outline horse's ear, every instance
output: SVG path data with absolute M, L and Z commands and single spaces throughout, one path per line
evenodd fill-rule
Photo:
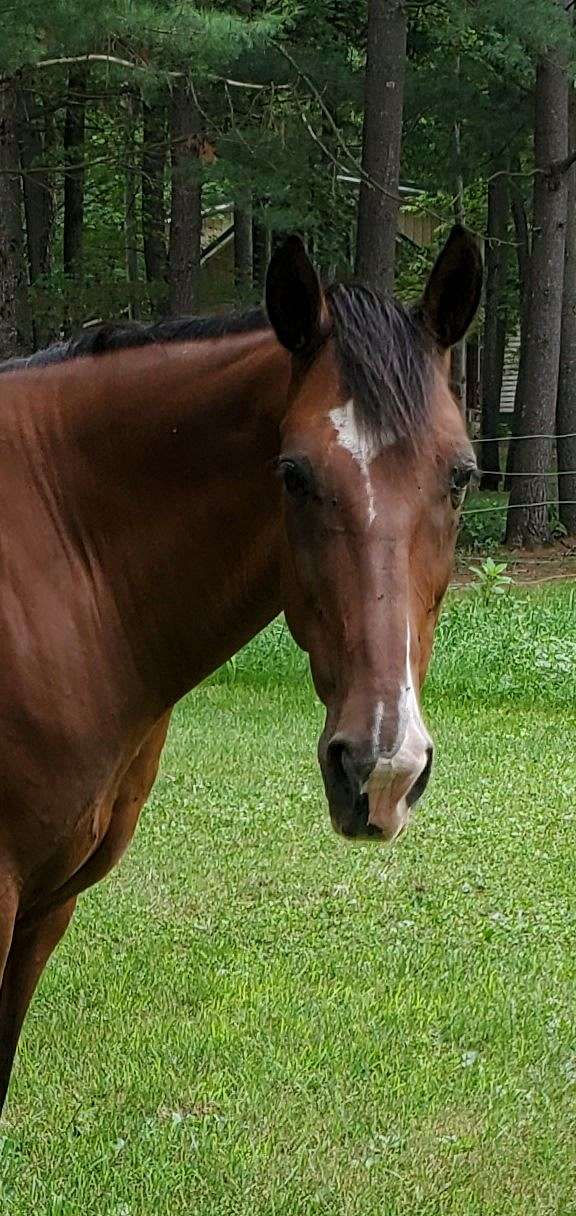
M 323 294 L 317 274 L 299 237 L 291 234 L 274 253 L 269 264 L 266 281 L 266 307 L 271 324 L 281 344 L 291 353 L 305 356 L 319 346 L 323 338 Z
M 481 254 L 477 243 L 466 229 L 458 225 L 453 227 L 446 243 L 439 255 L 428 280 L 420 306 L 420 313 L 424 323 L 440 347 L 445 350 L 457 343 L 463 338 L 476 313 L 481 297 L 483 273 Z

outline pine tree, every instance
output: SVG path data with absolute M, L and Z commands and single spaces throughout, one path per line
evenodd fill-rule
M 557 435 L 558 489 L 560 521 L 569 535 L 576 536 L 576 165 L 571 165 L 568 176 L 568 197 L 561 333 L 561 347 L 556 421 Z M 572 84 L 569 100 L 569 149 L 576 149 L 576 95 Z
M 0 84 L 0 359 L 26 349 L 31 337 L 29 312 L 25 293 L 26 281 L 22 219 L 23 202 L 20 176 L 18 168 L 17 119 L 17 95 L 15 81 L 6 77 Z
M 483 441 L 481 489 L 498 490 L 501 478 L 498 439 L 500 406 L 506 338 L 506 322 L 504 312 L 504 302 L 509 206 L 506 167 L 496 162 L 493 175 L 488 185 L 488 209 L 486 243 L 486 282 L 481 421 L 481 437 Z
M 534 189 L 534 233 L 526 316 L 525 338 L 521 351 L 519 377 L 524 387 L 522 418 L 527 433 L 543 437 L 518 444 L 505 539 L 509 545 L 532 545 L 546 543 L 550 535 L 546 502 L 548 497 L 548 474 L 551 468 L 553 445 L 549 436 L 554 430 L 559 369 L 567 194 L 567 173 L 558 167 L 567 157 L 568 124 L 567 120 L 568 92 L 567 57 L 563 46 L 555 46 L 539 59 L 536 78 L 534 151 L 536 171 Z
M 361 278 L 386 292 L 393 289 L 399 194 L 399 185 L 407 31 L 407 20 L 404 0 L 368 0 L 368 38 L 365 85 L 362 169 L 363 173 L 360 191 L 356 256 L 356 271 Z

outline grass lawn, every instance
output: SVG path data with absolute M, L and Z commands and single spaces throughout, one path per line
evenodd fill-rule
M 411 830 L 396 849 L 347 845 L 330 830 L 314 753 L 321 717 L 300 658 L 277 626 L 179 708 L 155 790 L 130 853 L 110 879 L 82 899 L 75 921 L 44 978 L 27 1023 L 0 1139 L 0 1213 L 13 1216 L 524 1216 L 576 1216 L 576 594 L 564 586 L 545 591 L 516 593 L 482 609 L 472 592 L 452 599 L 444 615 L 426 702 L 438 749 L 435 776 Z

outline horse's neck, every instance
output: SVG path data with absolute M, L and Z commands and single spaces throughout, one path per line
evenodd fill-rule
M 104 585 L 112 588 L 117 611 L 145 685 L 157 692 L 161 702 L 170 704 L 224 661 L 258 631 L 280 610 L 280 494 L 275 470 L 280 422 L 285 409 L 289 375 L 289 359 L 268 332 L 185 346 L 124 352 L 98 365 L 98 379 L 89 403 L 79 400 L 90 376 L 81 373 L 74 406 L 75 452 L 73 498 L 83 545 L 97 554 Z

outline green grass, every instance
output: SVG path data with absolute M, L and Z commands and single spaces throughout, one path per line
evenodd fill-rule
M 576 601 L 569 588 L 512 595 L 482 611 L 473 593 L 453 597 L 443 618 L 426 700 L 438 754 L 434 780 L 409 833 L 396 849 L 345 845 L 329 828 L 314 751 L 322 716 L 297 655 L 278 624 L 179 708 L 154 792 L 132 849 L 112 878 L 82 899 L 76 919 L 47 973 L 29 1016 L 0 1140 L 0 1212 L 15 1216 L 509 1216 L 576 1215 L 576 870 L 575 741 Z

